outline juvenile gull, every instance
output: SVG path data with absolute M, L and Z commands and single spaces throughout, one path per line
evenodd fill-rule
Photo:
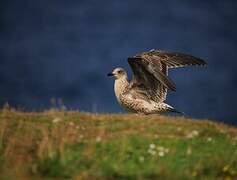
M 165 112 L 174 112 L 181 113 L 173 107 L 165 103 L 167 92 L 168 90 L 175 91 L 176 89 L 175 85 L 168 76 L 168 70 L 172 68 L 184 67 L 190 65 L 205 65 L 206 62 L 198 58 L 186 54 L 171 52 L 166 52 L 159 50 L 152 50 L 128 58 L 128 62 L 132 69 L 133 73 L 133 77 L 131 81 L 128 81 L 128 77 L 126 71 L 122 68 L 116 68 L 107 76 L 111 76 L 115 77 L 114 89 L 116 97 L 120 105 L 129 111 L 141 114 L 153 114 Z

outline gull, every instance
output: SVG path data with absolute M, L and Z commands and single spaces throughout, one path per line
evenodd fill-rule
M 119 67 L 116 68 L 110 73 L 107 75 L 115 77 L 114 88 L 115 95 L 119 104 L 123 107 L 130 112 L 141 114 L 157 114 L 165 112 L 171 112 L 182 113 L 170 105 L 165 102 L 168 90 L 176 91 L 176 87 L 174 83 L 168 76 L 168 70 L 173 68 L 184 67 L 190 65 L 206 65 L 206 62 L 200 59 L 193 56 L 181 53 L 171 52 L 167 52 L 153 49 L 147 52 L 144 52 L 128 58 L 128 62 L 133 72 L 133 78 L 129 83 L 128 77 L 126 72 L 123 68 Z

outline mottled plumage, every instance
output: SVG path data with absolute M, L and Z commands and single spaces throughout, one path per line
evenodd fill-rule
M 128 57 L 128 62 L 132 69 L 133 73 L 133 78 L 129 83 L 128 79 L 127 74 L 125 70 L 121 68 L 117 68 L 112 71 L 114 72 L 107 74 L 115 77 L 115 81 L 114 88 L 115 94 L 119 103 L 129 111 L 138 113 L 149 114 L 171 111 L 172 112 L 179 112 L 171 106 L 165 103 L 167 92 L 169 90 L 175 91 L 176 89 L 174 82 L 168 78 L 168 69 L 182 67 L 190 65 L 206 65 L 205 61 L 195 57 L 189 55 L 178 53 L 174 53 L 166 52 L 158 50 L 151 50 L 151 51 L 142 53 L 129 58 Z

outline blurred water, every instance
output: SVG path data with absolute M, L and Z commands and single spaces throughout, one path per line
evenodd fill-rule
M 116 102 L 113 91 L 113 80 L 106 77 L 107 73 L 117 66 L 125 67 L 131 74 L 126 58 L 139 52 L 157 48 L 165 50 L 176 51 L 191 54 L 206 60 L 209 65 L 205 68 L 188 68 L 172 70 L 170 75 L 177 85 L 177 92 L 171 92 L 168 97 L 168 102 L 192 117 L 215 119 L 229 123 L 237 124 L 236 116 L 237 98 L 236 84 L 237 80 L 236 64 L 237 26 L 237 1 L 167 1 L 163 0 L 157 1 L 134 0 L 126 1 L 111 1 L 107 0 L 101 1 L 78 1 L 74 0 L 68 1 L 51 1 L 11 0 L 4 3 L 1 0 L 0 11 L 0 103 L 4 104 L 7 100 L 11 105 L 23 107 L 29 110 L 40 110 L 50 107 L 50 98 L 62 98 L 66 106 L 70 109 L 78 109 L 86 111 L 109 112 L 119 112 L 123 111 Z

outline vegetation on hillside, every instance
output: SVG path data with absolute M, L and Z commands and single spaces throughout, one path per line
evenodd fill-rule
M 65 111 L 51 110 L 46 112 L 36 113 L 27 113 L 5 108 L 0 111 L 0 173 L 1 179 L 51 178 L 97 179 L 200 179 L 237 179 L 237 128 L 204 120 L 194 120 L 181 117 L 171 117 L 154 115 L 148 116 L 140 116 L 128 114 L 94 114 L 71 111 Z

